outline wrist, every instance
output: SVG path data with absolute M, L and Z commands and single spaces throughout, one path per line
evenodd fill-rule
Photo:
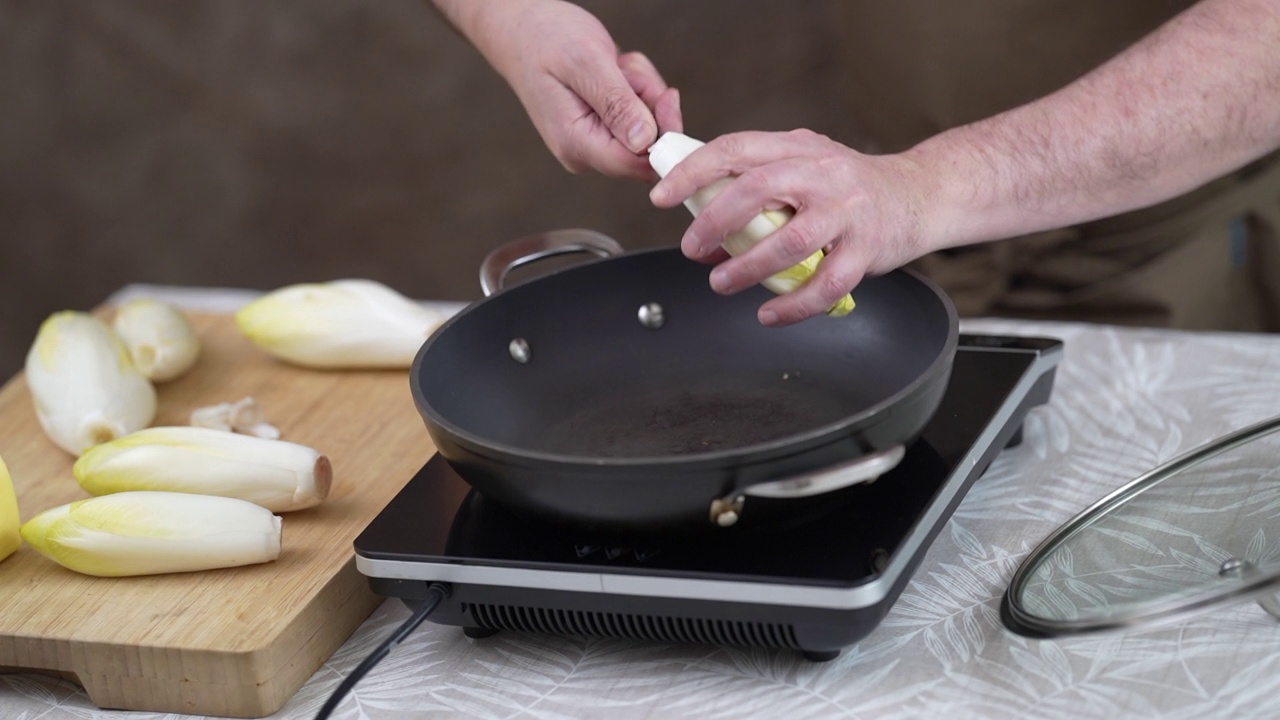
M 916 245 L 917 257 L 939 250 L 982 242 L 997 237 L 989 226 L 994 205 L 994 179 L 983 176 L 991 171 L 983 166 L 978 151 L 951 133 L 943 133 L 926 140 L 898 155 L 915 188 L 918 201 L 918 235 Z

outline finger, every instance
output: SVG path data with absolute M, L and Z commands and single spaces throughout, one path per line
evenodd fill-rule
M 675 166 L 651 191 L 650 198 L 657 207 L 671 207 L 684 201 L 697 190 L 725 177 L 741 174 L 751 167 L 795 156 L 806 149 L 798 144 L 796 133 L 759 132 L 760 131 L 734 133 L 720 136 L 695 151 Z
M 702 258 L 697 258 L 697 261 L 706 264 L 713 265 L 717 265 L 727 260 L 731 257 L 726 250 L 721 247 Z
M 679 91 L 675 88 L 667 88 L 653 105 L 654 116 L 658 124 L 659 137 L 664 132 L 683 132 L 683 122 Z
M 725 294 L 737 292 L 759 283 L 776 274 L 787 270 L 804 261 L 840 232 L 832 215 L 813 211 L 808 211 L 796 215 L 790 222 L 745 252 L 715 268 L 711 273 L 710 282 L 715 291 Z
M 753 168 L 727 183 L 688 228 L 682 241 L 682 247 L 691 258 L 700 257 L 721 243 L 729 233 L 743 228 L 763 209 L 775 209 L 800 206 L 792 188 L 804 188 L 808 164 L 801 160 L 788 159 Z
M 647 105 L 632 87 L 617 64 L 604 61 L 593 55 L 586 65 L 581 66 L 571 77 L 565 78 L 566 85 L 579 95 L 602 121 L 611 134 L 633 153 L 640 153 L 653 144 L 657 136 L 657 123 Z
M 867 264 L 856 246 L 846 243 L 839 246 L 820 263 L 817 273 L 803 286 L 794 292 L 774 298 L 762 305 L 758 312 L 758 320 L 763 324 L 773 326 L 788 325 L 826 312 L 857 286 L 865 276 Z
M 657 177 L 646 157 L 632 152 L 615 138 L 599 119 L 592 116 L 581 120 L 573 126 L 567 146 L 575 148 L 574 155 L 563 158 L 562 163 L 570 172 L 579 173 L 589 169 L 610 177 L 624 179 L 637 179 L 652 183 Z
M 629 52 L 618 57 L 618 66 L 631 87 L 641 99 L 649 108 L 653 108 L 661 95 L 667 90 L 668 86 L 650 60 L 644 54 L 637 52 Z

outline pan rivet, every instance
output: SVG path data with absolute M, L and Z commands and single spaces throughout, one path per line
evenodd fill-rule
M 638 318 L 641 324 L 650 329 L 657 329 L 663 326 L 665 319 L 662 306 L 656 303 L 649 303 L 642 306 L 638 312 Z
M 509 344 L 509 353 L 514 360 L 522 364 L 528 363 L 531 355 L 530 347 L 524 338 L 515 338 Z
M 731 498 L 722 498 L 711 501 L 710 518 L 713 523 L 721 527 L 730 527 L 739 521 L 745 500 L 744 496 L 739 495 Z

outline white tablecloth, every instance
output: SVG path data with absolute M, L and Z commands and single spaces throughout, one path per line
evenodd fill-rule
M 715 718 L 1064 718 L 1280 718 L 1280 625 L 1253 603 L 1243 603 L 1163 629 L 1038 641 L 1017 637 L 1001 627 L 998 603 L 1019 561 L 1052 530 L 1103 495 L 1158 464 L 1229 430 L 1280 413 L 1280 336 L 1173 332 L 1068 324 L 981 320 L 962 323 L 965 331 L 1054 336 L 1064 340 L 1067 348 L 1050 405 L 1032 411 L 1021 446 L 1004 452 L 969 492 L 888 616 L 871 635 L 830 663 L 808 663 L 791 651 L 652 644 L 625 640 L 547 637 L 506 632 L 481 641 L 466 640 L 458 629 L 426 623 L 363 681 L 334 716 L 340 718 Z M 0 675 L 0 718 L 22 720 L 179 718 L 186 716 L 98 711 L 74 684 L 37 675 Z M 274 718 L 309 718 L 341 679 L 409 613 L 398 601 L 386 601 Z M 204 310 L 229 310 L 250 296 L 243 292 L 130 287 L 116 298 L 151 294 Z M 1262 520 L 1268 543 L 1280 543 L 1280 514 Z

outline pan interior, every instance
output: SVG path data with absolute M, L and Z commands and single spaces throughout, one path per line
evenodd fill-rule
M 899 274 L 865 280 L 856 293 L 860 307 L 845 318 L 818 317 L 784 328 L 767 328 L 756 322 L 756 309 L 772 295 L 761 287 L 725 298 L 707 288 L 705 267 L 678 257 L 678 252 L 630 256 L 576 268 L 507 291 L 476 306 L 431 341 L 415 369 L 420 390 L 419 405 L 451 429 L 482 442 L 518 450 L 587 458 L 636 458 L 723 452 L 782 440 L 851 421 L 912 385 L 944 351 L 951 318 L 934 291 L 909 275 Z M 666 324 L 655 330 L 637 321 L 637 309 L 653 301 L 663 306 Z M 514 361 L 507 347 L 517 338 L 528 342 L 528 363 Z
M 833 390 L 829 384 L 797 370 L 765 374 L 745 372 L 709 377 L 693 385 L 676 384 L 658 388 L 617 388 L 601 391 L 592 402 L 573 403 L 565 414 L 520 437 L 525 445 L 552 453 L 577 456 L 636 457 L 683 455 L 729 450 L 769 442 L 802 431 L 833 423 L 866 406 L 866 400 Z

